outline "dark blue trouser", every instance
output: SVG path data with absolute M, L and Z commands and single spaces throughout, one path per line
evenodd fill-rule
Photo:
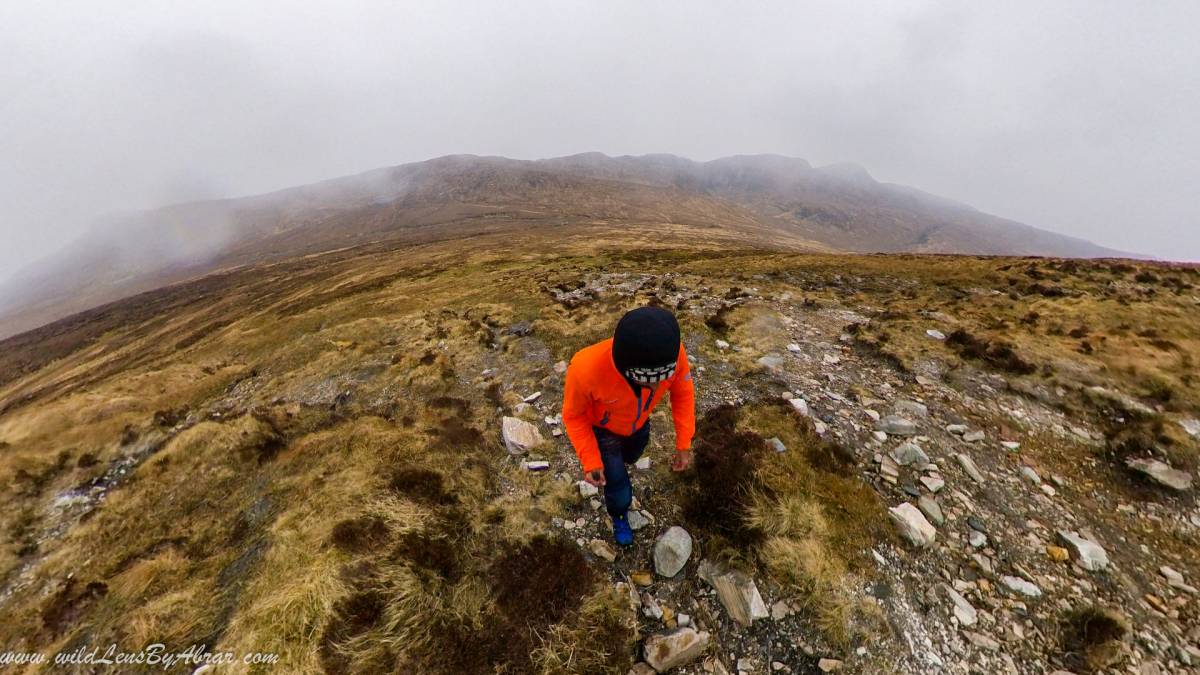
M 650 425 L 648 419 L 645 424 L 630 436 L 621 436 L 599 427 L 593 427 L 600 451 L 606 483 L 604 490 L 606 508 L 609 514 L 615 517 L 624 516 L 630 507 L 632 496 L 631 484 L 626 465 L 638 461 L 648 443 Z

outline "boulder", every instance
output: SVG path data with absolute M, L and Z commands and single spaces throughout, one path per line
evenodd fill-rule
M 672 526 L 660 535 L 656 541 L 653 551 L 653 556 L 656 572 L 660 575 L 666 577 L 674 577 L 686 564 L 689 559 L 693 549 L 692 537 L 686 530 L 678 526 Z
M 693 662 L 703 654 L 709 643 L 709 633 L 699 632 L 689 627 L 680 627 L 668 632 L 654 635 L 647 639 L 644 646 L 644 659 L 656 672 L 661 673 Z
M 502 437 L 506 448 L 511 454 L 518 455 L 522 454 L 533 448 L 540 446 L 545 441 L 536 426 L 519 418 L 509 416 L 505 416 L 502 421 Z
M 901 535 L 918 548 L 922 548 L 931 545 L 936 539 L 936 528 L 929 522 L 918 508 L 907 502 L 889 509 L 889 516 L 895 524 Z
M 1158 484 L 1173 490 L 1182 492 L 1190 490 L 1192 486 L 1192 476 L 1185 472 L 1177 470 L 1165 463 L 1157 460 L 1142 458 L 1131 458 L 1126 461 L 1127 466 L 1132 470 L 1148 478 Z
M 700 563 L 697 572 L 700 577 L 717 591 L 718 597 L 733 620 L 743 626 L 750 626 L 755 620 L 769 617 L 769 611 L 752 578 L 738 570 L 730 570 L 706 560 Z

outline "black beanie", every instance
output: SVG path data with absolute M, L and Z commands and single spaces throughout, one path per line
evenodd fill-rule
M 672 313 L 660 307 L 648 306 L 629 311 L 621 318 L 616 327 L 612 350 L 614 365 L 623 376 L 629 368 L 651 368 L 665 366 L 676 362 L 680 347 L 680 330 L 676 319 Z

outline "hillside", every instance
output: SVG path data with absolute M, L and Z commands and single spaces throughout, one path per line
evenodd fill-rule
M 798 232 L 781 247 L 757 245 L 769 225 L 759 211 L 654 178 L 587 175 L 565 168 L 458 184 L 475 236 L 456 239 L 465 211 L 421 210 L 414 195 L 403 221 L 424 239 L 395 237 L 321 254 L 279 259 L 269 251 L 329 247 L 320 204 L 345 201 L 353 180 L 260 199 L 261 227 L 223 254 L 226 270 L 113 303 L 0 342 L 0 651 L 58 652 L 113 643 L 132 652 L 159 641 L 175 652 L 197 643 L 238 655 L 269 653 L 278 661 L 238 670 L 313 673 L 647 673 L 648 660 L 673 673 L 906 673 L 1193 672 L 1200 659 L 1200 516 L 1194 484 L 1198 464 L 1200 271 L 1158 263 L 829 253 Z M 664 304 L 679 315 L 697 386 L 697 465 L 682 475 L 666 468 L 672 440 L 666 406 L 656 412 L 649 467 L 633 472 L 640 528 L 636 547 L 614 552 L 602 508 L 578 481 L 577 461 L 559 429 L 563 359 L 610 332 L 621 312 L 646 303 Z M 374 241 L 400 211 L 359 191 L 353 230 Z M 674 525 L 694 542 L 681 571 L 668 577 L 655 565 L 655 544 Z M 543 441 L 522 453 L 507 453 L 500 429 L 505 415 L 536 426 Z M 543 179 L 545 211 L 516 217 L 505 194 L 528 200 Z M 574 209 L 587 225 L 561 222 L 563 209 Z M 715 208 L 730 228 L 707 228 Z
M 981 213 L 970 208 L 905 187 L 878 183 L 863 169 L 848 165 L 814 168 L 803 160 L 773 156 L 741 156 L 700 163 L 668 155 L 609 157 L 596 153 L 538 161 L 521 161 L 495 157 L 452 156 L 389 168 L 259 196 L 179 205 L 112 221 L 74 246 L 18 276 L 0 293 L 0 336 L 12 335 L 114 300 L 220 270 L 382 241 L 417 242 L 489 232 L 515 232 L 529 227 L 550 226 L 587 230 L 596 227 L 640 228 L 669 224 L 675 234 L 785 250 L 883 252 L 937 252 L 1084 257 L 1117 256 L 1118 252 Z

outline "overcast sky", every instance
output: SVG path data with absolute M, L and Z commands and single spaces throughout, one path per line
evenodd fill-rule
M 103 215 L 193 199 L 246 195 L 455 152 L 537 158 L 596 150 L 611 154 L 675 153 L 702 161 L 730 154 L 771 152 L 803 157 L 816 164 L 856 161 L 881 180 L 908 184 L 1004 216 L 1113 247 L 1176 259 L 1200 259 L 1200 2 L 878 2 L 475 2 L 195 2 L 53 2 L 5 0 L 0 12 L 0 277 L 67 244 Z

